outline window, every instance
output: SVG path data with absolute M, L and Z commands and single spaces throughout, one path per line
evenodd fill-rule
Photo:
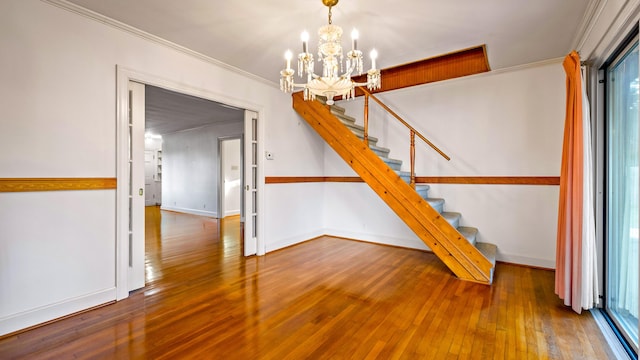
M 636 35 L 606 68 L 607 114 L 606 120 L 605 173 L 605 270 L 605 311 L 630 350 L 636 354 L 638 350 L 638 277 L 639 199 L 640 180 L 638 176 L 640 144 L 638 140 L 639 130 L 639 65 L 638 38 Z

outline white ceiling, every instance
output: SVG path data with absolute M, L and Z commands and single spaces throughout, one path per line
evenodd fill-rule
M 360 31 L 359 47 L 366 55 L 373 47 L 379 51 L 378 67 L 385 68 L 479 45 L 486 44 L 490 67 L 495 70 L 564 56 L 572 50 L 586 11 L 594 0 L 409 0 L 395 2 L 378 0 L 342 0 L 333 10 L 333 23 L 344 28 L 343 46 L 348 47 L 350 30 L 355 27 Z M 317 28 L 327 23 L 327 9 L 320 0 L 271 0 L 267 1 L 245 0 L 222 1 L 214 0 L 67 0 L 73 3 L 258 76 L 276 85 L 279 80 L 279 72 L 285 65 L 283 54 L 289 48 L 295 53 L 301 50 L 300 33 L 306 29 L 311 35 L 311 52 L 316 52 Z M 370 67 L 367 59 L 365 68 Z
M 586 9 L 592 0 L 409 0 L 395 2 L 378 0 L 342 0 L 333 10 L 333 23 L 344 28 L 343 46 L 349 46 L 348 36 L 354 27 L 360 31 L 359 47 L 367 54 L 373 47 L 379 52 L 379 67 L 385 68 L 486 43 L 491 69 L 497 69 L 564 56 L 571 50 Z M 311 35 L 310 44 L 317 44 L 317 28 L 327 22 L 327 9 L 320 0 L 271 0 L 267 1 L 245 0 L 68 0 L 74 3 L 276 83 L 284 63 L 283 54 L 288 48 L 296 53 L 301 50 L 300 33 L 306 29 Z
M 191 96 L 152 86 L 147 85 L 145 88 L 145 110 L 146 124 L 145 128 L 146 132 L 155 135 L 163 135 L 183 130 L 196 128 L 215 123 L 222 123 L 239 121 L 243 121 L 244 117 L 244 111 L 239 109 L 207 100 Z

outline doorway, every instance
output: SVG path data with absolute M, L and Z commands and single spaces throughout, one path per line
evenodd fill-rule
M 136 119 L 134 114 L 139 114 L 140 100 L 146 97 L 129 90 L 129 86 L 137 84 L 143 87 L 148 85 L 175 92 L 185 96 L 216 102 L 223 107 L 238 109 L 244 109 L 256 106 L 237 99 L 218 99 L 210 93 L 181 84 L 170 82 L 157 77 L 118 67 L 117 108 L 118 127 L 117 138 L 117 205 L 117 236 L 116 243 L 117 253 L 116 274 L 117 300 L 128 297 L 129 292 L 144 285 L 144 251 L 140 254 L 133 250 L 141 240 L 135 240 L 137 234 L 144 233 L 144 219 L 133 219 L 137 208 L 133 201 L 138 200 L 142 205 L 141 209 L 144 210 L 144 189 L 145 185 L 144 172 L 144 131 L 133 132 L 129 129 L 139 129 L 144 120 Z M 251 209 L 258 209 L 264 186 L 264 180 L 261 169 L 261 159 L 254 155 L 252 176 L 250 183 L 246 178 L 249 174 L 244 170 L 242 179 L 246 184 L 251 183 L 252 196 L 246 197 L 251 203 Z M 262 133 L 258 131 L 261 127 L 257 112 L 244 110 L 242 114 L 243 128 L 252 131 L 247 136 L 252 139 L 254 154 L 260 154 Z M 261 232 L 257 228 L 262 225 L 261 216 L 256 210 L 253 214 L 253 231 L 243 238 L 245 249 L 254 249 L 253 254 L 263 255 L 264 246 L 257 246 L 261 239 Z M 163 164 L 169 165 L 165 150 Z M 144 248 L 144 236 L 141 236 L 142 245 Z M 168 178 L 163 174 L 163 184 Z M 135 153 L 141 153 L 136 160 Z M 142 284 L 138 281 L 142 275 Z
M 233 216 L 241 217 L 242 203 L 242 184 L 243 162 L 241 137 L 232 137 L 228 138 L 218 138 L 219 158 L 219 184 L 218 188 L 219 210 L 220 218 L 225 218 Z

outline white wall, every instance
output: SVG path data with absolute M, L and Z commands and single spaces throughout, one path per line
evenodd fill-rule
M 221 161 L 222 177 L 224 181 L 224 187 L 223 191 L 224 195 L 224 211 L 223 216 L 240 215 L 241 183 L 241 143 L 240 139 L 225 140 L 221 144 Z
M 283 211 L 267 211 L 265 220 L 272 230 L 270 242 L 265 246 L 268 252 L 289 246 L 327 234 L 323 227 L 323 212 L 332 210 L 323 208 L 323 198 L 326 193 L 324 183 L 299 183 L 295 184 L 275 184 L 269 185 L 265 200 L 266 204 L 278 204 Z
M 2 0 L 0 4 L 0 79 L 0 107 L 3 113 L 0 119 L 0 178 L 21 177 L 116 177 L 116 65 L 154 76 L 192 89 L 199 94 L 221 102 L 250 108 L 260 113 L 262 149 L 267 147 L 277 155 L 277 160 L 261 163 L 265 175 L 293 174 L 301 169 L 307 173 L 323 170 L 313 167 L 322 163 L 322 142 L 299 124 L 291 108 L 291 97 L 281 93 L 276 87 L 198 57 L 38 0 Z M 0 194 L 0 334 L 4 334 L 114 299 L 116 251 L 115 190 Z M 288 214 L 321 202 L 321 194 L 286 185 L 274 190 L 268 187 L 264 189 L 262 209 L 265 214 Z M 259 226 L 268 249 L 285 242 L 306 240 L 305 234 L 322 229 L 322 219 L 317 217 L 298 223 L 294 221 L 281 228 L 268 221 Z M 276 201 L 283 191 L 292 196 Z
M 269 241 L 266 245 L 266 251 L 272 251 L 323 235 L 324 231 L 323 208 L 325 188 L 323 183 L 304 183 L 302 184 L 277 184 L 267 185 L 264 202 L 269 205 L 268 209 L 265 213 L 265 221 L 268 225 L 267 233 Z M 273 154 L 273 160 L 266 161 L 266 176 L 324 176 L 324 153 L 325 143 L 310 126 L 291 109 L 291 98 L 287 96 L 288 102 L 286 111 L 290 111 L 294 119 L 286 121 L 270 122 L 270 133 L 266 140 L 265 149 Z
M 524 67 L 379 94 L 380 98 L 450 156 L 452 160 L 448 162 L 417 140 L 416 171 L 418 176 L 559 176 L 564 117 L 565 79 L 560 60 Z M 558 186 L 476 185 L 437 184 L 431 186 L 430 196 L 445 198 L 445 211 L 453 211 L 462 213 L 461 224 L 479 228 L 479 241 L 497 244 L 499 260 L 554 268 Z M 361 188 L 367 185 L 327 183 L 325 191 L 325 225 L 329 233 L 361 239 L 367 239 L 406 247 L 427 248 L 382 203 L 371 190 Z M 409 170 L 409 133 L 373 104 L 370 108 L 371 135 L 380 138 L 379 145 L 390 148 L 390 157 L 404 160 L 403 170 Z M 352 171 L 341 164 L 335 152 L 327 146 L 325 154 L 326 175 L 353 175 Z M 362 99 L 341 103 L 352 116 L 362 119 Z
M 223 124 L 219 124 L 163 135 L 163 166 L 162 209 L 215 217 L 224 216 L 218 213 L 218 182 L 219 176 L 218 137 L 239 136 L 243 133 L 243 120 Z M 242 111 L 239 118 L 243 117 Z
M 115 260 L 115 198 L 113 190 L 92 191 L 68 191 L 21 193 L 0 193 L 0 334 L 12 331 L 50 319 L 61 317 L 79 309 L 112 300 L 115 295 Z

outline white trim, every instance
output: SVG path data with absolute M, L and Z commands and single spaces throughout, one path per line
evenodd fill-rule
M 116 65 L 116 175 L 117 179 L 116 200 L 116 300 L 121 300 L 128 297 L 127 275 L 128 269 L 128 228 L 124 225 L 128 223 L 128 185 L 126 176 L 128 169 L 127 155 L 128 151 L 128 81 L 133 81 L 155 86 L 176 92 L 186 94 L 256 112 L 258 116 L 258 153 L 264 153 L 265 113 L 262 105 L 252 103 L 244 99 L 239 99 L 220 93 L 216 93 L 166 79 L 160 76 L 139 71 Z M 264 169 L 263 157 L 258 156 L 258 235 L 258 255 L 264 254 L 265 243 L 264 204 Z
M 113 301 L 116 296 L 116 287 L 102 290 L 89 294 L 64 300 L 56 303 L 15 314 L 0 319 L 0 335 L 8 334 L 17 331 L 65 316 Z
M 496 260 L 502 262 L 521 265 L 531 266 L 554 270 L 556 266 L 555 259 L 551 260 L 535 258 L 528 257 L 524 256 L 505 254 L 500 252 L 500 249 L 498 249 L 498 253 L 496 256 Z
M 217 212 L 194 209 L 178 207 L 166 206 L 161 206 L 160 208 L 161 210 L 165 210 L 182 213 L 195 215 L 202 216 L 218 218 L 218 214 Z
M 191 56 L 198 59 L 212 64 L 253 80 L 275 88 L 279 88 L 278 84 L 228 64 L 216 59 L 177 44 L 134 27 L 126 24 L 65 0 L 41 0 L 41 1 L 82 16 L 123 31 L 144 39 L 167 47 Z
M 577 44 L 576 50 L 580 53 L 582 60 L 591 60 L 593 68 L 600 68 L 606 59 L 635 25 L 640 14 L 640 0 L 627 0 L 617 9 L 619 2 L 603 0 L 587 9 L 593 13 L 588 15 L 588 23 L 579 28 L 585 33 L 577 33 L 578 39 L 573 42 Z M 590 45 L 589 50 L 583 47 Z M 601 25 L 600 22 L 606 22 Z M 595 29 L 596 33 L 592 33 Z M 590 44 L 588 42 L 593 39 Z
M 583 47 L 587 39 L 590 35 L 594 27 L 597 20 L 600 16 L 608 0 L 590 0 L 581 22 L 576 33 L 576 36 L 572 42 L 572 49 L 579 49 Z
M 125 71 L 121 71 L 117 67 L 116 92 L 116 207 L 116 300 L 127 298 L 129 293 L 128 286 L 128 223 L 129 219 L 128 208 L 128 138 L 129 134 L 128 125 L 129 80 L 134 78 Z
M 268 246 L 265 246 L 265 251 L 270 252 L 281 249 L 296 245 L 300 243 L 308 241 L 323 236 L 325 236 L 325 232 L 322 230 L 317 230 L 317 231 L 305 233 L 283 239 L 275 243 L 268 244 Z M 330 234 L 326 236 L 331 236 Z
M 264 153 L 264 139 L 265 120 L 260 115 L 260 113 L 247 109 L 244 116 L 243 157 L 244 163 L 242 176 L 245 187 L 243 204 L 245 211 L 245 234 L 244 238 L 245 246 L 244 256 L 248 256 L 254 253 L 259 256 L 265 255 L 267 251 L 266 248 L 265 224 L 263 220 L 266 218 L 264 211 L 264 199 L 265 195 L 264 178 L 264 157 L 258 155 Z M 253 204 L 252 196 L 247 196 L 247 192 L 248 178 L 252 177 L 252 173 L 250 169 L 253 165 L 257 166 L 257 204 Z M 254 165 L 251 159 L 253 155 L 249 156 L 252 152 L 253 124 L 253 120 L 257 121 L 257 154 L 256 163 Z M 249 210 L 252 206 L 256 206 L 256 216 L 257 228 L 252 228 L 253 224 Z M 258 237 L 252 236 L 254 230 Z M 251 191 L 253 191 L 253 183 L 251 182 Z
M 296 245 L 302 242 L 309 241 L 322 236 L 334 237 L 387 246 L 391 246 L 422 251 L 431 251 L 420 239 L 398 238 L 373 234 L 352 232 L 335 229 L 330 229 L 326 228 L 313 232 L 302 234 L 282 240 L 274 244 L 270 244 L 267 250 L 269 252 Z M 529 266 L 551 269 L 555 269 L 555 260 L 550 260 L 498 253 L 496 257 L 497 261 Z
M 236 210 L 229 210 L 225 211 L 224 216 L 224 217 L 240 215 L 240 210 L 238 209 Z
M 603 335 L 610 348 L 618 360 L 629 360 L 631 359 L 623 347 L 618 338 L 613 332 L 611 327 L 602 314 L 602 310 L 598 309 L 591 309 L 590 312 Z
M 323 234 L 329 236 L 348 239 L 377 244 L 397 247 L 425 251 L 430 251 L 429 247 L 416 236 L 412 238 L 405 238 L 369 233 L 348 231 L 332 228 L 325 228 Z
M 493 70 L 487 73 L 481 73 L 477 75 L 489 75 L 506 73 L 519 71 L 527 69 L 535 68 L 555 64 L 562 64 L 563 60 L 564 60 L 564 56 L 560 57 L 554 58 L 533 62 L 531 63 L 516 65 L 511 67 L 496 69 L 498 70 Z M 456 79 L 467 79 L 476 75 L 468 76 L 461 78 Z

